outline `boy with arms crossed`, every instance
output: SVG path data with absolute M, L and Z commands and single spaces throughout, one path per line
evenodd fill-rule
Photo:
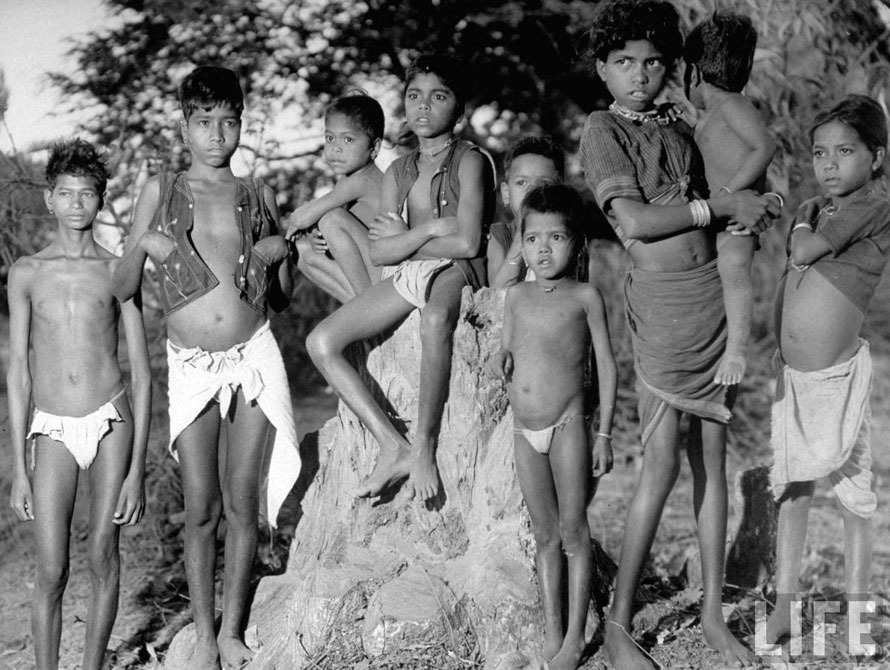
M 753 62 L 757 36 L 749 18 L 731 13 L 715 13 L 712 18 L 693 29 L 684 46 L 684 91 L 691 103 L 704 112 L 694 127 L 695 142 L 702 155 L 709 190 L 713 195 L 746 189 L 764 192 L 766 172 L 775 150 L 775 143 L 756 109 L 741 93 L 748 80 Z M 748 231 L 736 225 L 717 234 L 718 268 L 723 288 L 727 325 L 726 349 L 714 378 L 717 384 L 738 384 L 744 375 L 753 304 L 751 266 L 758 239 Z
M 151 373 L 139 300 L 118 303 L 112 293 L 112 274 L 118 258 L 93 240 L 93 224 L 103 202 L 108 173 L 102 158 L 90 143 L 77 139 L 52 147 L 46 170 L 45 204 L 58 221 L 56 240 L 37 254 L 19 259 L 10 270 L 8 289 L 10 312 L 10 363 L 7 380 L 11 438 L 15 458 L 11 505 L 20 521 L 35 520 L 37 573 L 32 611 L 32 631 L 38 670 L 58 669 L 61 628 L 61 602 L 68 575 L 70 526 L 77 489 L 78 467 L 88 472 L 90 496 L 89 564 L 92 588 L 82 666 L 86 670 L 100 670 L 117 611 L 120 578 L 119 527 L 139 522 L 144 509 L 144 468 L 150 417 Z M 131 372 L 133 412 L 129 403 L 117 357 L 119 320 L 123 323 Z M 25 441 L 34 436 L 32 456 L 33 482 L 29 482 Z M 35 408 L 30 430 L 24 434 L 31 399 Z
M 429 500 L 439 492 L 439 480 L 435 450 L 450 377 L 453 332 L 459 315 L 462 289 L 466 284 L 478 288 L 485 280 L 484 250 L 479 252 L 493 206 L 494 174 L 485 155 L 473 144 L 454 137 L 454 126 L 462 115 L 465 100 L 464 75 L 459 64 L 445 57 L 421 56 L 406 73 L 405 106 L 408 127 L 418 136 L 419 146 L 413 152 L 396 160 L 385 173 L 380 213 L 370 227 L 371 257 L 377 265 L 387 265 L 382 280 L 326 318 L 307 338 L 307 349 L 316 365 L 332 387 L 377 440 L 381 450 L 375 470 L 358 491 L 358 496 L 376 496 L 392 485 L 410 476 L 406 497 Z M 349 343 L 372 337 L 395 325 L 415 309 L 421 309 L 421 362 L 417 424 L 412 444 L 394 426 L 343 354 Z
M 491 358 L 490 366 L 498 376 L 507 380 L 510 401 L 515 417 L 515 452 L 517 477 L 532 521 L 536 543 L 536 568 L 544 614 L 545 639 L 544 656 L 551 670 L 576 670 L 587 642 L 584 636 L 590 597 L 591 567 L 590 538 L 586 510 L 596 486 L 592 478 L 604 475 L 612 468 L 611 425 L 617 388 L 617 370 L 611 346 L 603 297 L 595 286 L 572 279 L 573 266 L 585 241 L 581 227 L 582 203 L 579 194 L 567 185 L 542 185 L 525 194 L 521 222 L 522 253 L 536 279 L 511 285 L 506 295 L 501 350 Z M 599 431 L 595 432 L 589 415 L 594 405 L 584 382 L 592 346 L 596 362 L 600 411 Z M 562 587 L 563 551 L 568 561 L 568 618 L 564 633 Z M 593 446 L 588 435 L 595 433 Z
M 826 476 L 835 493 L 844 521 L 844 552 L 849 624 L 859 624 L 853 617 L 866 610 L 872 554 L 873 517 L 877 501 L 872 489 L 871 454 L 869 432 L 872 367 L 868 342 L 859 336 L 868 308 L 890 256 L 890 203 L 882 178 L 888 135 L 885 113 L 876 101 L 861 95 L 849 95 L 833 107 L 818 114 L 810 131 L 814 172 L 825 194 L 802 203 L 789 236 L 789 263 L 778 289 L 775 310 L 779 371 L 773 408 L 771 445 L 775 455 L 770 479 L 780 508 L 777 539 L 776 606 L 767 626 L 767 643 L 779 642 L 792 631 L 790 609 L 798 598 L 800 562 L 807 531 L 807 521 L 816 481 Z M 849 640 L 849 655 L 874 655 L 878 648 L 869 637 Z
M 379 280 L 380 270 L 370 262 L 368 226 L 379 210 L 383 174 L 374 162 L 381 145 L 384 129 L 384 113 L 378 102 L 367 95 L 348 95 L 333 102 L 326 110 L 324 155 L 326 161 L 339 179 L 332 191 L 300 207 L 291 215 L 286 237 L 294 239 L 299 231 L 305 231 L 317 225 L 307 236 L 298 237 L 295 242 L 298 253 L 297 267 L 314 283 L 343 304 Z
M 299 461 L 290 395 L 282 359 L 268 322 L 267 307 L 283 308 L 290 296 L 286 240 L 277 234 L 278 218 L 273 192 L 259 180 L 235 178 L 229 165 L 240 139 L 243 94 L 234 71 L 205 65 L 194 70 L 181 84 L 182 132 L 192 157 L 189 171 L 175 175 L 163 173 L 148 181 L 139 197 L 124 259 L 114 277 L 120 294 L 131 295 L 140 289 L 143 266 L 149 255 L 158 266 L 160 296 L 167 318 L 170 420 L 170 447 L 180 462 L 186 514 L 185 550 L 187 579 L 197 639 L 194 655 L 195 668 L 240 667 L 253 656 L 242 640 L 250 578 L 256 548 L 259 484 L 263 462 L 270 460 L 266 518 L 274 526 L 278 509 L 299 475 Z M 224 510 L 227 521 L 223 610 L 218 639 L 214 637 L 214 583 L 216 530 Z M 264 457 L 270 424 L 276 431 L 270 459 Z M 219 434 L 224 430 L 226 450 L 222 453 Z M 220 480 L 220 461 L 226 464 Z
M 517 141 L 506 154 L 504 180 L 501 184 L 501 196 L 512 217 L 510 221 L 495 223 L 491 225 L 487 253 L 487 271 L 490 287 L 503 288 L 517 281 L 525 275 L 526 268 L 521 251 L 521 236 L 518 231 L 522 205 L 526 192 L 541 184 L 555 183 L 563 180 L 565 159 L 562 150 L 548 137 L 527 136 Z
M 702 626 L 706 642 L 722 654 L 727 663 L 746 662 L 749 654 L 725 626 L 721 604 L 727 513 L 725 462 L 726 422 L 731 418 L 729 388 L 714 383 L 715 372 L 725 350 L 726 324 L 713 232 L 707 228 L 712 215 L 731 219 L 756 232 L 762 230 L 770 201 L 747 190 L 700 199 L 706 191 L 700 159 L 687 126 L 661 113 L 654 103 L 683 47 L 678 15 L 672 5 L 661 0 L 618 0 L 600 5 L 589 37 L 597 71 L 615 100 L 608 111 L 591 113 L 586 123 L 580 148 L 588 186 L 631 256 L 633 266 L 625 281 L 625 304 L 633 343 L 644 456 L 640 480 L 630 503 L 621 553 L 613 601 L 605 633 L 604 650 L 612 666 L 621 670 L 653 667 L 630 635 L 634 595 L 667 498 L 680 472 L 680 415 L 690 414 L 690 440 L 687 451 L 694 479 L 694 508 L 702 559 L 703 585 Z

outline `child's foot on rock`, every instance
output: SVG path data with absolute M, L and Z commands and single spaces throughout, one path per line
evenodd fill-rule
M 247 647 L 238 637 L 232 636 L 220 636 L 218 639 L 219 655 L 222 667 L 222 670 L 241 670 L 247 666 L 254 656 L 254 652 Z
M 377 463 L 373 472 L 362 484 L 356 493 L 356 497 L 375 497 L 381 495 L 384 491 L 407 477 L 411 472 L 411 463 L 409 450 L 403 446 L 393 449 L 387 449 L 381 448 Z
M 730 632 L 722 620 L 708 624 L 703 621 L 702 626 L 705 642 L 713 649 L 721 654 L 726 667 L 746 667 L 754 663 L 754 658 L 750 650 L 746 647 Z
M 428 445 L 415 444 L 412 450 L 412 456 L 410 464 L 410 475 L 406 495 L 410 499 L 426 501 L 435 497 L 439 491 L 439 475 L 435 455 L 435 451 L 432 444 Z
M 652 658 L 641 648 L 637 644 L 630 635 L 629 631 L 622 625 L 611 620 L 607 620 L 603 649 L 609 666 L 617 670 L 652 670 L 657 667 Z
M 220 655 L 216 640 L 212 638 L 203 642 L 201 639 L 196 639 L 194 645 L 193 652 L 188 662 L 189 667 L 193 670 L 220 670 Z
M 580 665 L 580 661 L 586 646 L 583 639 L 569 640 L 567 637 L 563 642 L 559 651 L 548 663 L 550 670 L 576 670 Z
M 734 385 L 740 383 L 746 370 L 747 363 L 746 356 L 734 354 L 725 353 L 721 359 L 715 377 L 714 382 L 719 385 Z

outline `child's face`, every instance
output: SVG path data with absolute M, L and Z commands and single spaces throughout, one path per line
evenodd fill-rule
M 537 278 L 557 279 L 566 275 L 575 251 L 575 245 L 571 234 L 567 228 L 561 215 L 552 213 L 529 212 L 525 218 L 525 227 L 522 238 L 522 253 L 527 266 L 534 271 Z
M 325 121 L 325 135 L 324 156 L 326 161 L 336 175 L 341 176 L 349 175 L 366 166 L 374 160 L 380 147 L 380 139 L 372 142 L 369 136 L 362 130 L 356 127 L 350 118 L 343 114 L 336 113 L 327 115 Z
M 884 150 L 880 149 L 874 153 L 867 147 L 854 129 L 839 121 L 835 120 L 816 128 L 813 137 L 813 165 L 816 178 L 829 195 L 843 197 L 863 186 L 871 179 L 873 173 L 883 162 Z
M 559 175 L 553 161 L 549 158 L 536 154 L 524 154 L 515 157 L 506 175 L 506 179 L 501 185 L 501 194 L 505 205 L 510 209 L 515 220 L 519 219 L 522 203 L 527 192 L 536 186 L 555 183 L 559 181 Z
M 54 188 L 44 190 L 46 207 L 54 215 L 60 224 L 72 230 L 84 230 L 90 228 L 103 204 L 102 199 L 103 194 L 97 191 L 94 178 L 88 176 L 62 175 L 57 178 Z
M 662 88 L 667 72 L 667 63 L 662 54 L 648 40 L 636 40 L 626 42 L 623 48 L 610 52 L 606 60 L 597 60 L 597 71 L 618 104 L 633 111 L 646 111 L 652 108 L 654 100 Z
M 227 166 L 240 141 L 241 123 L 240 117 L 231 106 L 226 104 L 207 108 L 197 108 L 187 120 L 183 119 L 182 124 L 184 139 L 189 148 L 194 160 L 212 167 L 220 167 Z
M 432 73 L 422 73 L 415 76 L 405 90 L 405 107 L 408 126 L 420 138 L 435 138 L 452 132 L 457 119 L 458 102 L 454 93 L 438 76 Z

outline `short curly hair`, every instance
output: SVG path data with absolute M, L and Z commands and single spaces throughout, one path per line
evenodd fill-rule
M 204 65 L 196 68 L 183 80 L 179 88 L 179 101 L 184 116 L 187 121 L 197 109 L 206 109 L 224 105 L 230 106 L 237 116 L 241 116 L 244 106 L 244 97 L 237 74 L 231 69 L 213 65 Z
M 588 46 L 586 52 L 588 58 L 605 61 L 610 53 L 623 47 L 627 42 L 641 40 L 650 42 L 666 60 L 669 68 L 673 66 L 682 53 L 683 40 L 678 13 L 672 4 L 663 0 L 613 0 L 599 4 L 595 13 L 593 23 L 588 33 Z
M 365 94 L 352 93 L 336 99 L 325 109 L 325 120 L 331 116 L 339 114 L 349 119 L 352 125 L 369 137 L 370 141 L 374 142 L 383 137 L 385 122 L 384 113 L 380 104 L 373 98 Z
M 710 19 L 695 27 L 688 36 L 683 51 L 683 56 L 686 63 L 698 67 L 704 81 L 729 92 L 741 92 L 747 83 L 752 68 L 757 39 L 757 34 L 750 17 L 730 12 L 717 12 Z
M 515 142 L 509 149 L 504 159 L 504 174 L 508 173 L 513 163 L 518 157 L 529 154 L 540 156 L 551 160 L 560 179 L 564 178 L 565 162 L 565 154 L 561 147 L 549 136 L 525 136 Z
M 105 158 L 92 144 L 80 138 L 75 138 L 52 145 L 46 167 L 45 175 L 50 191 L 54 188 L 59 178 L 64 175 L 83 177 L 90 177 L 94 180 L 96 189 L 99 194 L 104 194 L 109 176 Z
M 520 226 L 520 230 L 524 235 L 527 217 L 530 213 L 553 214 L 560 216 L 566 228 L 573 238 L 577 246 L 583 246 L 585 239 L 583 224 L 583 201 L 579 193 L 574 187 L 560 183 L 554 184 L 542 184 L 528 191 L 523 200 Z
M 467 67 L 452 56 L 443 54 L 425 54 L 420 56 L 407 67 L 404 79 L 405 89 L 406 91 L 416 77 L 422 74 L 432 74 L 438 77 L 444 85 L 448 87 L 454 95 L 456 100 L 455 121 L 463 115 L 470 92 L 468 78 Z

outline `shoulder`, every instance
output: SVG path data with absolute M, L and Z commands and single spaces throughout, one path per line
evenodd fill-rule
M 617 127 L 617 120 L 613 114 L 605 110 L 601 110 L 590 113 L 585 121 L 584 128 L 585 131 L 592 129 L 611 129 Z
M 596 286 L 587 282 L 576 282 L 573 288 L 573 293 L 584 308 L 588 312 L 592 309 L 601 312 L 604 306 L 604 300 L 601 292 Z
M 8 281 L 11 286 L 14 282 L 26 281 L 37 269 L 40 264 L 40 251 L 39 253 L 29 256 L 25 256 L 18 259 L 13 263 L 9 271 Z

